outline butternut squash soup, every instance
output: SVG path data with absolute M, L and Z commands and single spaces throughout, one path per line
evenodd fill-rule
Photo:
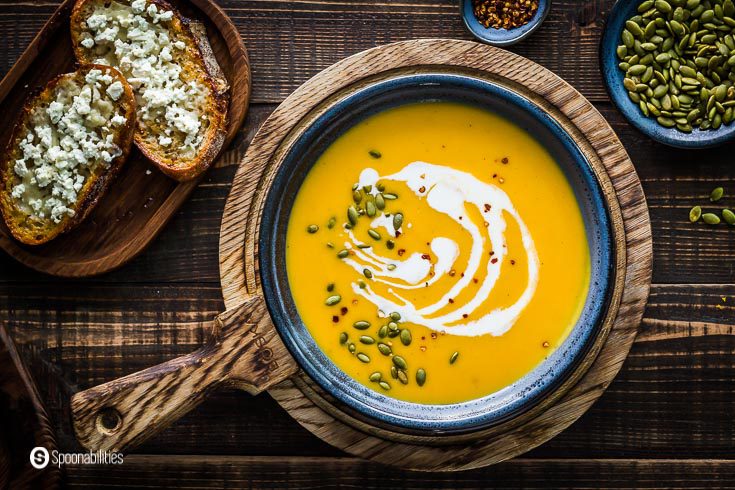
M 325 150 L 309 172 L 296 197 L 288 225 L 286 259 L 289 284 L 299 314 L 319 347 L 341 370 L 369 388 L 401 400 L 427 404 L 448 404 L 479 398 L 502 389 L 529 373 L 563 342 L 581 314 L 589 288 L 591 267 L 584 222 L 572 189 L 551 155 L 528 132 L 498 115 L 479 108 L 452 102 L 429 102 L 403 105 L 371 116 L 345 132 Z

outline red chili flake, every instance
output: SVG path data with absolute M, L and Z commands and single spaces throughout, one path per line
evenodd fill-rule
M 488 28 L 500 28 L 509 29 L 527 24 L 531 20 L 538 10 L 539 4 L 539 0 L 472 0 L 473 12 L 479 23 Z
M 455 269 L 451 269 L 448 273 L 448 274 L 450 277 L 454 277 L 456 275 L 456 271 Z
M 480 282 L 479 281 L 477 278 L 473 278 L 473 282 L 476 283 Z
M 468 314 L 463 314 L 463 316 L 462 314 L 463 318 L 468 318 Z
M 461 216 L 459 216 L 459 220 L 463 220 L 463 217 Z
M 466 276 L 465 275 L 464 272 L 460 273 L 461 278 L 462 277 Z
M 425 282 L 425 287 L 429 287 L 429 283 L 427 282 Z
M 396 231 L 395 233 L 395 237 L 397 238 L 401 236 L 401 232 L 400 231 Z
M 450 298 L 448 299 L 450 300 L 448 300 L 450 304 L 453 304 L 454 303 L 454 299 Z
M 491 209 L 491 205 L 486 203 L 484 205 L 484 210 L 485 212 L 489 212 Z
M 426 340 L 426 338 L 427 337 L 423 336 L 421 338 L 422 342 L 424 340 Z
M 434 339 L 438 338 L 437 337 L 437 334 L 434 332 L 431 333 L 431 338 Z
M 339 321 L 339 316 L 335 315 L 332 317 L 332 321 L 335 323 L 338 323 Z
M 423 254 L 422 253 L 421 258 L 425 260 L 430 260 L 431 258 L 430 254 Z
M 494 173 L 492 176 L 492 178 L 496 178 L 497 177 L 497 173 Z
M 493 264 L 497 263 L 498 259 L 497 258 L 493 258 L 492 260 L 491 258 L 491 263 Z
M 406 250 L 404 249 L 399 249 L 397 253 L 398 253 L 399 256 L 403 256 L 405 254 Z
M 419 191 L 420 193 L 424 193 L 426 190 L 425 186 L 421 186 L 419 189 Z
M 435 276 L 435 272 L 433 270 L 429 272 L 429 274 L 431 277 Z
M 489 254 L 491 256 L 493 256 L 495 252 L 494 251 L 490 251 Z
M 513 265 L 515 265 L 515 260 L 510 260 L 510 264 Z
M 340 310 L 341 315 L 345 316 L 348 312 L 348 308 L 343 306 Z
M 509 161 L 508 157 L 503 157 L 501 161 L 503 164 L 507 164 Z

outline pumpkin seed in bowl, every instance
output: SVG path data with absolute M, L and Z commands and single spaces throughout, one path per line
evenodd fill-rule
M 625 73 L 623 84 L 631 101 L 635 102 L 645 116 L 656 120 L 659 125 L 687 133 L 695 129 L 717 129 L 732 122 L 735 117 L 735 5 L 732 0 L 645 0 L 638 5 L 637 13 L 625 22 L 621 35 L 621 43 L 615 50 L 620 61 L 618 67 Z

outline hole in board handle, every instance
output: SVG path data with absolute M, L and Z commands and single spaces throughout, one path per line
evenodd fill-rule
M 116 409 L 107 407 L 98 412 L 95 423 L 97 431 L 105 435 L 111 435 L 118 431 L 122 425 L 122 418 L 120 413 Z

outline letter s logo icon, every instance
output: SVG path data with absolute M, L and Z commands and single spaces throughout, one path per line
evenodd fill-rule
M 49 453 L 47 449 L 42 447 L 35 447 L 30 453 L 30 462 L 33 467 L 37 469 L 43 469 L 49 464 L 50 457 Z

